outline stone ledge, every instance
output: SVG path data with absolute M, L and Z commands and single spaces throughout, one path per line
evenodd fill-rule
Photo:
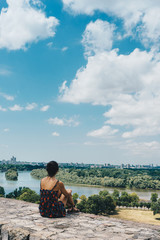
M 64 218 L 53 219 L 43 218 L 39 215 L 38 205 L 21 201 L 3 198 L 0 198 L 0 240 L 42 240 L 65 239 L 72 240 L 77 239 L 88 240 L 86 239 L 101 240 L 105 239 L 114 240 L 130 240 L 128 239 L 160 240 L 160 227 L 152 225 L 141 224 L 129 221 L 124 221 L 107 217 L 91 215 L 89 214 L 78 213 L 70 215 L 68 215 Z

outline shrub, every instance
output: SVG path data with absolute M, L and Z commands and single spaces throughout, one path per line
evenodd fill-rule
M 115 211 L 116 205 L 112 197 L 108 192 L 109 191 L 103 190 L 105 191 L 100 191 L 99 195 L 93 195 L 87 198 L 83 195 L 79 198 L 81 199 L 80 203 L 78 203 L 77 207 L 78 207 L 80 211 L 89 213 L 98 214 L 109 214 Z
M 77 203 L 77 199 L 79 198 L 79 195 L 76 193 L 75 192 L 72 196 L 72 197 L 76 206 Z
M 27 201 L 25 202 L 39 203 L 40 199 L 39 193 L 38 195 L 35 191 L 34 191 L 30 189 L 25 190 L 17 199 L 20 200 Z
M 5 192 L 3 187 L 0 186 L 0 197 L 4 197 L 5 196 Z

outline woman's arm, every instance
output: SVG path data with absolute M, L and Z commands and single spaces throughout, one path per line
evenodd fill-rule
M 68 198 L 69 194 L 65 188 L 64 184 L 62 184 L 64 183 L 60 181 L 59 184 L 60 190 L 63 195 L 66 195 L 64 196 Z

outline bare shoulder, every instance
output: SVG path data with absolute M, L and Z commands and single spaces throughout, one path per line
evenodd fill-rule
M 47 181 L 47 177 L 45 177 L 41 179 L 41 183 L 45 183 Z
M 64 187 L 64 185 L 62 181 L 60 181 L 58 182 L 60 187 Z

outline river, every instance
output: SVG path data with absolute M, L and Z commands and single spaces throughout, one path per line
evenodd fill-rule
M 40 180 L 38 180 L 34 178 L 30 175 L 30 171 L 24 171 L 22 172 L 18 172 L 18 181 L 12 181 L 6 180 L 5 175 L 5 173 L 0 172 L 0 187 L 1 185 L 4 189 L 6 194 L 10 193 L 11 192 L 17 188 L 22 187 L 28 187 L 33 190 L 39 193 L 40 184 Z M 150 200 L 151 194 L 151 193 L 156 192 L 157 192 L 159 197 L 160 197 L 160 190 L 141 190 L 135 189 L 137 190 L 125 189 L 115 188 L 105 187 L 85 186 L 83 184 L 83 186 L 71 184 L 69 185 L 65 184 L 65 187 L 68 188 L 72 189 L 73 193 L 78 193 L 79 196 L 84 195 L 88 197 L 89 196 L 94 194 L 98 194 L 100 190 L 107 190 L 111 193 L 116 189 L 120 191 L 125 191 L 129 193 L 136 192 L 138 195 L 140 199 L 149 200 Z

